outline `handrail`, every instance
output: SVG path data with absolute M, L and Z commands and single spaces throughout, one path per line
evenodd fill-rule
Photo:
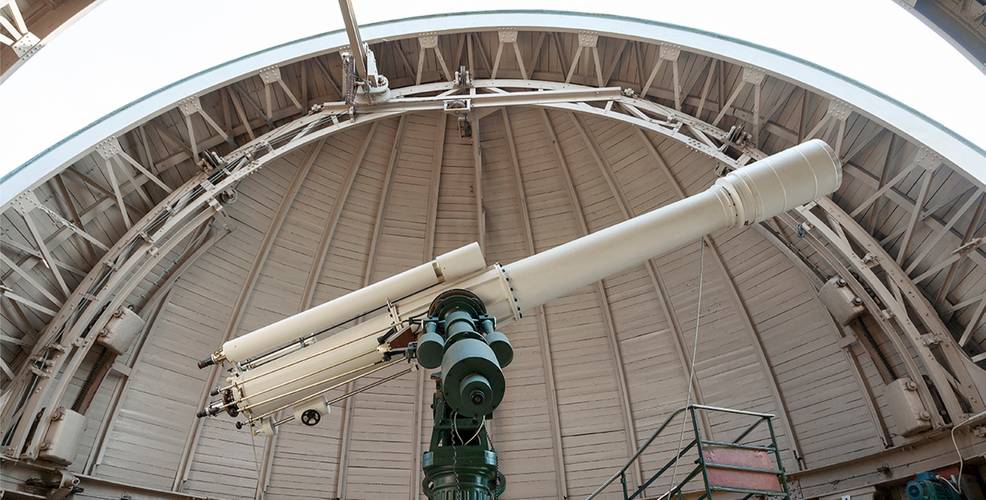
M 675 411 L 666 419 L 664 423 L 655 430 L 643 445 L 638 448 L 638 449 L 622 468 L 588 496 L 584 500 L 591 500 L 594 498 L 623 474 L 642 453 L 675 417 L 692 406 L 686 406 Z
M 631 498 L 635 497 L 642 492 L 654 482 L 659 477 L 671 467 L 679 460 L 690 450 L 698 444 L 697 440 L 693 439 L 688 445 L 681 449 L 677 455 L 673 459 L 668 462 L 657 472 L 639 486 Z
M 683 409 L 692 408 L 697 409 L 736 414 L 752 416 L 763 418 L 775 418 L 774 414 L 765 413 L 742 410 L 697 404 L 693 404 Z
M 771 417 L 762 417 L 749 426 L 747 429 L 736 438 L 734 439 L 734 443 L 739 443 L 744 439 L 763 422 L 769 419 Z
M 626 472 L 642 453 L 671 422 L 677 416 L 687 410 L 697 410 L 728 413 L 755 417 L 759 419 L 743 432 L 733 443 L 737 443 L 745 437 L 764 420 L 768 420 L 776 416 L 772 414 L 697 404 L 690 404 L 675 411 L 658 427 L 627 461 L 625 465 L 583 500 L 592 500 L 618 479 L 624 476 Z M 682 450 L 669 464 L 680 459 L 686 450 Z M 647 486 L 656 476 L 642 485 Z M 697 434 L 694 439 L 699 440 Z

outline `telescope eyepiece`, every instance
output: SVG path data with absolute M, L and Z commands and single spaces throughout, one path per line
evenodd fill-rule
M 471 393 L 470 398 L 473 404 L 478 406 L 483 404 L 485 400 L 485 394 L 481 391 L 476 390 Z
M 210 356 L 204 359 L 198 361 L 197 365 L 199 369 L 201 369 L 212 365 L 216 363 L 211 355 Z
M 471 373 L 463 378 L 459 385 L 459 391 L 460 397 L 457 405 L 460 413 L 469 416 L 476 417 L 490 413 L 493 409 L 493 405 L 490 404 L 494 396 L 490 382 L 486 377 L 479 373 Z

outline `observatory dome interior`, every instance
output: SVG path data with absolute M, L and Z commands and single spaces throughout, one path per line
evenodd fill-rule
M 784 2 L 681 2 L 664 13 L 650 6 L 523 5 L 508 0 L 477 8 L 450 4 L 386 6 L 368 1 L 211 2 L 150 6 L 119 0 L 0 0 L 0 387 L 0 498 L 529 499 L 712 497 L 983 499 L 986 488 L 986 98 L 986 7 L 982 0 L 912 0 L 791 6 Z M 842 28 L 828 23 L 853 14 L 885 14 L 885 22 L 855 19 Z M 816 13 L 800 44 L 780 45 Z

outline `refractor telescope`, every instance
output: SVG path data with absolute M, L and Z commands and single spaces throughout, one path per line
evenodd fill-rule
M 199 417 L 224 413 L 244 419 L 236 426 L 249 425 L 254 432 L 274 432 L 278 426 L 295 419 L 307 425 L 317 425 L 328 406 L 419 368 L 440 370 L 432 376 L 436 387 L 433 398 L 434 424 L 430 448 L 422 459 L 424 474 L 423 489 L 430 499 L 497 498 L 505 487 L 485 425 L 505 395 L 506 385 L 502 370 L 511 362 L 514 353 L 507 337 L 498 327 L 551 300 L 628 269 L 719 230 L 754 224 L 836 191 L 842 181 L 841 163 L 828 145 L 813 139 L 726 174 L 703 192 L 510 264 L 487 266 L 478 244 L 472 243 L 409 270 L 224 343 L 216 352 L 198 364 L 202 367 L 218 363 L 229 363 L 228 377 L 212 394 L 219 397 L 200 412 Z M 399 364 L 410 364 L 406 369 L 382 376 L 357 388 L 349 383 Z M 329 399 L 328 394 L 349 387 L 348 392 Z

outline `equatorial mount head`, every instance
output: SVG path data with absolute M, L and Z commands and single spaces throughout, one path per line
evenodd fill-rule
M 430 305 L 426 318 L 423 322 L 424 329 L 417 342 L 417 356 L 419 364 L 425 368 L 441 368 L 441 389 L 448 404 L 458 414 L 471 417 L 488 416 L 501 402 L 504 394 L 505 382 L 502 370 L 512 359 L 512 348 L 504 333 L 495 330 L 495 318 L 487 314 L 486 306 L 480 298 L 468 290 L 454 289 L 440 294 Z

